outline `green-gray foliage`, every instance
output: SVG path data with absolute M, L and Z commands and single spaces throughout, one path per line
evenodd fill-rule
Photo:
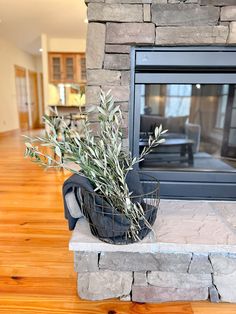
M 149 138 L 149 145 L 144 148 L 139 158 L 132 158 L 130 153 L 122 149 L 122 114 L 119 106 L 116 106 L 110 93 L 105 94 L 101 91 L 101 103 L 95 110 L 97 110 L 100 129 L 97 135 L 92 132 L 90 121 L 84 121 L 83 129 L 84 131 L 82 135 L 75 130 L 69 128 L 62 117 L 53 117 L 45 116 L 44 119 L 46 126 L 46 137 L 27 138 L 26 144 L 25 156 L 29 156 L 34 162 L 46 167 L 62 167 L 76 173 L 82 174 L 90 180 L 94 187 L 94 191 L 105 197 L 112 207 L 124 214 L 131 221 L 130 236 L 137 240 L 137 234 L 140 228 L 139 223 L 140 219 L 145 219 L 142 207 L 139 203 L 133 203 L 131 200 L 132 192 L 130 192 L 126 183 L 126 176 L 133 166 L 143 160 L 146 155 L 164 140 L 159 137 L 167 131 L 163 131 L 161 126 L 155 130 L 154 136 Z M 58 135 L 56 131 L 59 125 L 63 130 L 63 139 L 58 140 Z M 73 163 L 77 164 L 81 168 L 80 172 L 74 170 Z M 49 152 L 45 153 L 41 148 L 48 147 Z

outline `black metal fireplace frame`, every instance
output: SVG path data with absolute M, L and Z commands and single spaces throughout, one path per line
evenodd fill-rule
M 129 145 L 133 156 L 139 155 L 139 131 L 140 127 L 139 114 L 139 90 L 138 86 L 142 84 L 183 83 L 236 84 L 236 47 L 209 46 L 156 47 L 133 47 L 131 50 L 131 89 L 129 115 Z M 213 171 L 203 170 L 195 171 L 167 170 L 150 170 L 143 168 L 139 172 L 154 176 L 161 182 L 161 198 L 189 199 L 236 200 L 236 172 Z M 147 181 L 147 190 L 149 185 Z

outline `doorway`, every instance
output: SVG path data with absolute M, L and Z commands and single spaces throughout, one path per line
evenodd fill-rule
M 32 123 L 31 127 L 32 129 L 36 129 L 40 127 L 39 105 L 38 88 L 38 82 L 37 73 L 32 71 L 28 71 L 29 79 L 29 84 L 30 102 L 31 100 L 30 107 L 31 111 Z
M 19 117 L 19 121 L 20 129 L 23 130 L 28 130 L 30 127 L 29 112 L 28 103 L 27 86 L 26 71 L 25 69 L 18 66 L 15 66 L 15 70 L 16 90 L 16 98 L 18 110 Z

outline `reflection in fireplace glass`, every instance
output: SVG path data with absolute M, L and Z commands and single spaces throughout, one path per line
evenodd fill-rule
M 139 148 L 140 152 L 147 145 L 148 137 L 153 134 L 155 127 L 161 125 L 169 131 L 165 136 L 165 142 L 156 149 L 142 162 L 141 166 L 149 168 L 170 168 L 192 170 L 236 171 L 236 85 L 190 84 L 156 84 L 154 85 L 141 85 L 140 114 L 140 131 Z

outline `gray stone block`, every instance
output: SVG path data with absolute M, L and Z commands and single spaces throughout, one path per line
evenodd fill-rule
M 119 71 L 115 71 L 107 70 L 101 69 L 103 70 L 87 70 L 87 85 L 120 85 L 121 74 Z
M 222 7 L 221 11 L 221 15 L 220 17 L 221 21 L 236 21 L 236 3 L 235 6 L 230 6 Z
M 128 112 L 129 108 L 129 102 L 115 102 L 116 105 L 119 105 L 123 113 L 124 112 Z
M 86 86 L 85 92 L 86 98 L 86 105 L 99 105 L 100 103 L 100 95 L 101 91 L 100 86 Z
M 137 302 L 159 302 L 182 301 L 194 301 L 207 300 L 208 298 L 208 288 L 201 288 L 181 289 L 173 288 L 167 287 L 169 288 L 164 288 L 152 286 L 133 286 L 132 291 L 132 301 Z
M 232 5 L 236 5 L 236 0 L 199 0 L 201 6 L 202 5 L 207 5 L 222 6 Z
M 102 68 L 104 59 L 105 41 L 106 28 L 104 24 L 100 23 L 89 23 L 88 25 L 87 36 L 86 61 L 86 65 L 87 69 L 100 69 Z
M 112 95 L 115 102 L 125 102 L 129 101 L 130 93 L 130 87 L 128 86 L 109 86 L 103 85 L 105 86 L 102 86 L 103 91 L 108 92 L 110 90 Z
M 235 273 L 236 273 L 236 254 L 226 254 L 228 255 L 220 254 L 210 254 L 210 259 L 213 269 L 214 275 L 229 275 Z
M 189 273 L 196 274 L 209 274 L 213 272 L 213 270 L 210 262 L 207 255 L 196 255 L 194 254 L 191 261 L 189 268 Z
M 143 9 L 141 5 L 132 4 L 114 4 L 104 3 L 106 4 L 100 3 L 90 3 L 88 6 L 88 20 L 91 21 L 103 21 L 108 22 L 106 21 L 121 22 L 142 22 L 143 20 Z
M 106 253 L 102 253 L 100 257 L 99 268 L 104 269 L 117 270 L 117 271 L 121 270 L 132 271 L 149 271 L 153 270 L 162 271 L 173 271 L 182 273 L 187 272 L 191 257 L 191 254 L 178 253 L 174 254 L 164 253 L 159 253 L 155 254 L 147 253 L 142 254 L 140 253 L 135 253 L 110 252 Z
M 229 32 L 229 36 L 227 42 L 227 43 L 231 44 L 235 44 L 236 42 L 236 22 L 231 22 L 229 27 L 230 31 Z
M 130 49 L 131 49 L 129 45 L 106 45 L 105 50 L 106 53 L 115 53 L 124 54 L 128 54 L 130 53 Z
M 80 274 L 78 274 L 78 292 L 79 296 L 83 299 L 94 300 L 101 300 L 113 298 L 117 298 L 128 295 L 130 294 L 132 285 L 133 277 L 131 272 L 99 271 L 100 272 L 95 272 Z
M 130 56 L 127 54 L 106 54 L 105 56 L 104 67 L 105 69 L 116 70 L 126 70 L 130 69 Z
M 184 0 L 186 1 L 180 0 L 168 0 L 168 3 L 171 4 L 180 3 L 184 2 L 184 4 L 195 3 L 196 4 L 200 2 L 197 0 Z
M 209 297 L 211 302 L 214 303 L 219 303 L 220 301 L 220 297 L 218 291 L 215 286 L 213 286 L 209 288 Z
M 76 272 L 84 273 L 85 272 L 95 272 L 99 270 L 98 267 L 98 255 L 97 253 L 87 252 L 74 252 L 74 267 Z
M 167 45 L 172 44 L 170 45 L 187 44 L 195 45 L 204 44 L 225 44 L 228 36 L 229 31 L 227 26 L 201 26 L 197 27 L 156 27 L 156 45 Z
M 206 287 L 207 289 L 212 286 L 212 276 L 207 274 L 195 274 L 197 275 L 191 274 L 182 273 L 170 272 L 159 272 L 153 271 L 149 273 L 148 272 L 147 279 L 148 283 L 153 286 L 161 287 L 166 288 L 170 287 L 173 288 L 185 289 L 198 288 L 202 288 Z
M 151 6 L 152 14 L 152 22 L 159 26 L 183 26 L 181 25 L 188 26 L 217 25 L 220 13 L 219 8 L 211 6 L 210 7 L 200 6 L 196 4 L 187 4 L 189 5 L 182 4 L 164 5 L 160 4 L 156 4 Z
M 121 85 L 130 85 L 130 81 L 131 79 L 130 74 L 131 76 L 130 71 L 122 71 L 121 74 Z
M 156 0 L 154 0 L 106 0 L 106 3 L 115 3 L 130 4 L 140 4 L 153 3 L 151 2 Z
M 150 4 L 144 4 L 143 9 L 143 18 L 144 22 L 150 22 L 151 20 L 151 8 Z
M 91 3 L 103 3 L 106 1 L 104 0 L 85 0 L 85 2 L 86 4 Z
M 146 286 L 148 285 L 147 280 L 147 276 L 146 272 L 134 272 L 134 278 L 133 285 L 140 286 Z
M 155 40 L 155 28 L 154 24 L 150 23 L 107 23 L 107 26 L 106 43 L 109 44 L 153 44 Z
M 226 275 L 215 275 L 213 276 L 214 284 L 216 287 L 219 293 L 221 301 L 224 302 L 228 302 L 235 303 L 236 301 L 236 271 L 235 273 Z
M 131 295 L 129 295 L 131 294 L 120 297 L 120 300 L 124 302 L 130 302 L 131 300 Z

